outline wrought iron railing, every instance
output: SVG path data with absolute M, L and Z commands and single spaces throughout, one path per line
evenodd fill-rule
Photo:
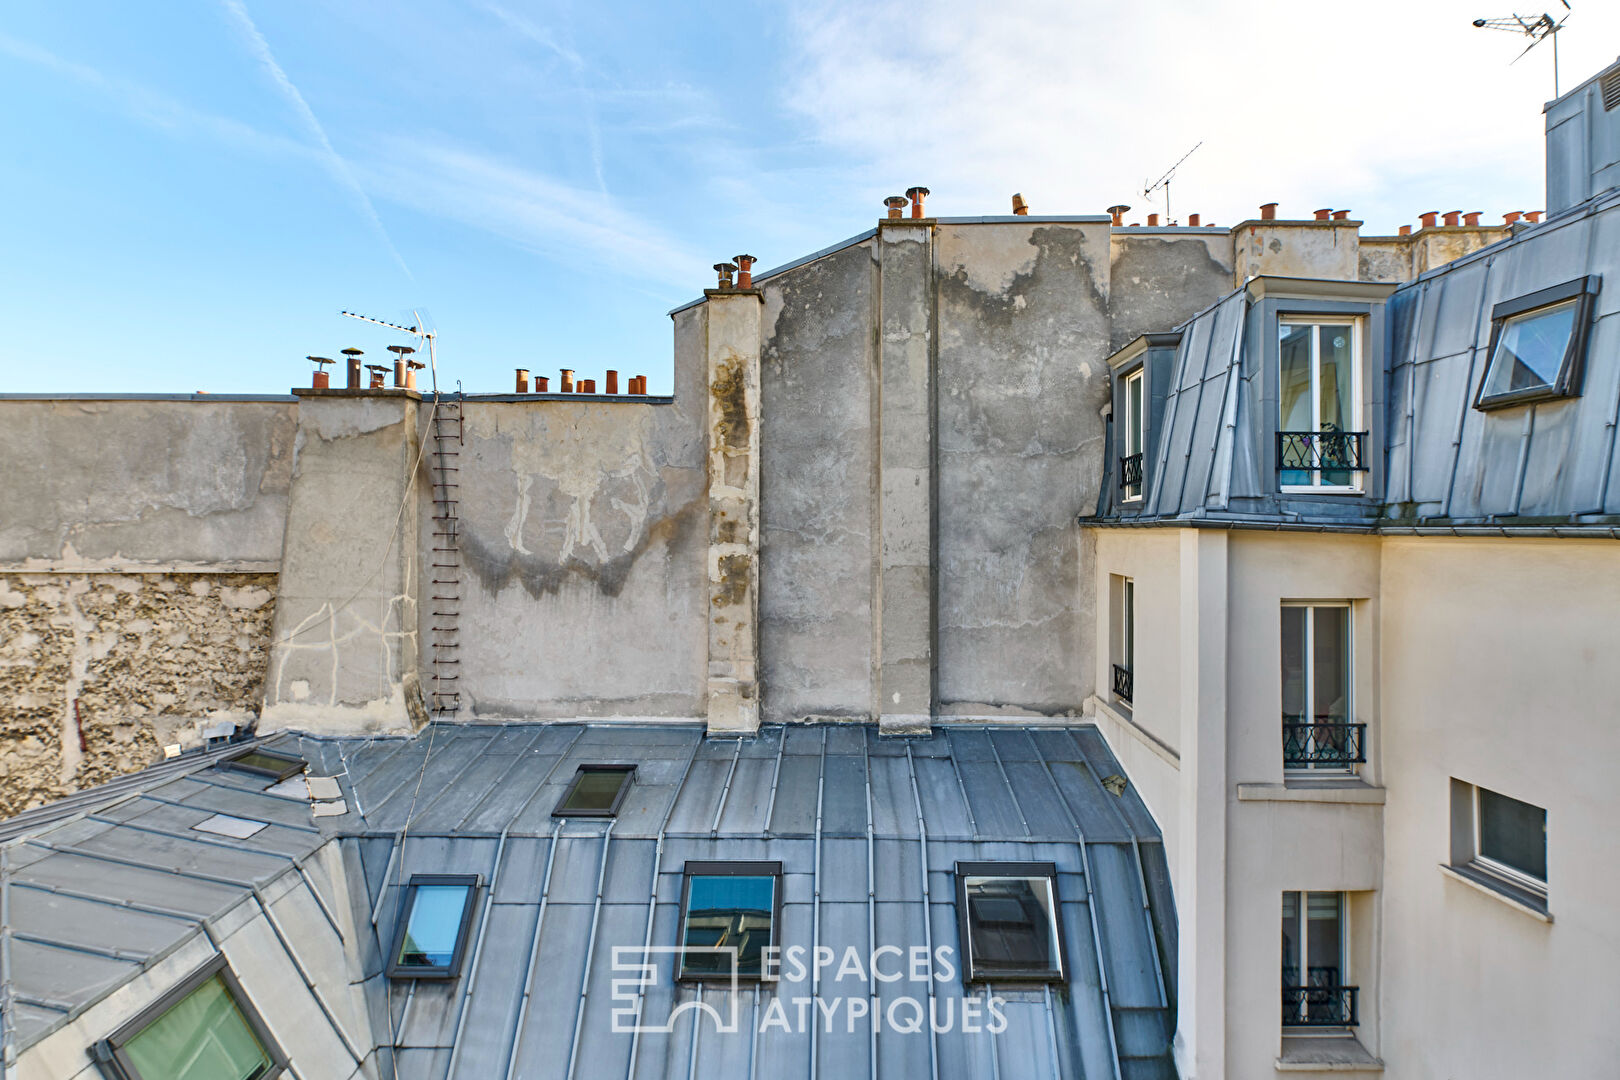
M 1359 986 L 1313 985 L 1309 986 L 1283 986 L 1281 992 L 1282 1020 L 1283 1026 L 1328 1027 L 1349 1027 L 1358 1025 L 1358 1000 Z
M 1126 702 L 1132 701 L 1133 681 L 1133 675 L 1132 670 L 1115 663 L 1112 667 L 1112 689 L 1115 696 Z
M 1345 767 L 1366 762 L 1365 735 L 1366 724 L 1327 719 L 1306 721 L 1301 718 L 1285 716 L 1283 722 L 1283 754 L 1285 767 Z
M 1137 453 L 1119 459 L 1120 487 L 1131 494 L 1140 494 L 1140 490 L 1143 480 L 1143 453 Z
M 1366 432 L 1318 431 L 1277 431 L 1277 461 L 1279 471 L 1365 471 L 1363 451 Z

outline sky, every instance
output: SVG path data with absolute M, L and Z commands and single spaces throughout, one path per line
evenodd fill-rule
M 671 386 L 671 308 L 701 295 L 716 263 L 747 252 L 769 269 L 871 228 L 887 195 L 926 185 L 933 216 L 1005 214 L 1020 191 L 1036 214 L 1091 214 L 1127 202 L 1131 221 L 1166 207 L 1142 190 L 1194 146 L 1172 182 L 1173 213 L 1231 225 L 1275 200 L 1284 218 L 1340 207 L 1381 235 L 1429 210 L 1521 211 L 1543 205 L 1542 105 L 1553 95 L 1552 53 L 1544 45 L 1514 64 L 1524 40 L 1470 25 L 1528 0 L 1011 2 L 541 3 L 522 0 L 8 0 L 0 11 L 0 200 L 0 392 L 280 392 L 310 383 L 307 356 L 358 346 L 379 362 L 406 336 L 339 316 L 344 309 L 435 330 L 441 383 L 474 392 L 510 391 L 515 367 L 648 375 L 653 394 Z M 1558 46 L 1564 90 L 1597 73 L 1620 52 L 1620 3 L 1575 0 Z

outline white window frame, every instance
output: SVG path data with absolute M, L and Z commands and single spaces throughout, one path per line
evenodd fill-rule
M 1305 681 L 1304 699 L 1309 716 L 1314 720 L 1315 681 L 1314 660 L 1314 634 L 1315 622 L 1312 612 L 1319 608 L 1341 608 L 1346 610 L 1346 723 L 1356 724 L 1356 684 L 1355 607 L 1353 601 L 1283 600 L 1279 608 L 1300 608 L 1308 610 L 1305 621 L 1304 668 Z M 1285 773 L 1291 776 L 1319 775 L 1325 773 L 1332 775 L 1357 775 L 1359 764 L 1353 762 L 1346 765 L 1285 765 Z M 1278 671 L 1281 677 L 1281 644 L 1279 640 Z
M 1483 816 L 1480 794 L 1482 790 L 1480 785 L 1470 785 L 1472 824 L 1473 856 L 1471 861 L 1485 872 L 1500 878 L 1545 900 L 1548 892 L 1548 882 L 1484 855 L 1482 842 Z M 1493 793 L 1506 798 L 1514 798 L 1491 789 Z M 1544 816 L 1547 810 L 1538 806 Z
M 1364 431 L 1362 398 L 1365 361 L 1363 342 L 1363 317 L 1356 315 L 1330 315 L 1325 314 L 1278 316 L 1278 357 L 1277 372 L 1279 389 L 1276 420 L 1278 430 L 1290 430 L 1282 428 L 1281 404 L 1281 332 L 1283 327 L 1295 326 L 1350 325 L 1352 334 L 1351 353 L 1351 402 L 1349 431 Z M 1339 494 L 1361 494 L 1365 471 L 1353 471 L 1349 485 L 1328 485 L 1320 482 L 1324 469 L 1283 471 L 1310 471 L 1313 481 L 1308 484 L 1280 484 L 1283 493 Z M 1310 370 L 1311 431 L 1320 431 L 1320 334 L 1313 332 L 1310 336 Z M 1365 440 L 1362 449 L 1364 457 L 1370 452 Z
M 1339 985 L 1347 987 L 1354 985 L 1350 966 L 1351 952 L 1351 938 L 1349 894 L 1345 891 L 1290 889 L 1283 892 L 1295 892 L 1299 898 L 1296 911 L 1296 932 L 1300 953 L 1300 986 L 1309 986 L 1309 966 L 1308 904 L 1311 892 L 1336 892 L 1339 904 L 1340 948 Z M 1319 1032 L 1324 1030 L 1333 1031 L 1334 1027 L 1323 1028 L 1319 1025 L 1284 1025 L 1285 1029 L 1306 1028 Z M 1278 968 L 1280 977 L 1283 964 L 1279 963 Z
M 1146 434 L 1143 413 L 1146 405 L 1145 397 L 1138 406 L 1133 402 L 1132 391 L 1134 383 L 1139 389 L 1139 395 L 1145 393 L 1145 366 L 1137 368 L 1123 379 L 1123 399 L 1125 424 L 1123 442 L 1126 449 L 1130 448 L 1134 439 L 1137 449 L 1133 452 L 1143 455 L 1143 481 L 1137 484 L 1134 495 L 1129 487 L 1124 487 L 1121 501 L 1127 503 L 1141 502 L 1145 493 L 1145 456 Z

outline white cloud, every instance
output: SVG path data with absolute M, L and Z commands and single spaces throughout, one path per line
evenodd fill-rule
M 1099 212 L 1114 201 L 1135 204 L 1132 220 L 1164 206 L 1147 204 L 1141 188 L 1201 139 L 1205 144 L 1176 174 L 1175 214 L 1197 211 L 1226 224 L 1254 215 L 1260 202 L 1281 201 L 1286 215 L 1303 216 L 1318 206 L 1348 206 L 1378 231 L 1415 218 L 1425 201 L 1464 200 L 1490 212 L 1538 206 L 1541 200 L 1540 106 L 1551 90 L 1550 54 L 1544 49 L 1508 67 L 1521 43 L 1468 25 L 1482 0 L 1442 0 L 1425 4 L 1380 0 L 1348 5 L 1288 2 L 1113 4 L 1051 0 L 1014 6 L 947 0 L 930 5 L 879 0 L 856 8 L 807 2 L 793 11 L 799 53 L 787 99 L 831 148 L 851 154 L 887 189 L 926 182 L 935 192 L 930 208 L 941 214 L 1005 212 L 1011 192 L 1023 191 L 1036 212 Z M 1620 28 L 1620 12 L 1580 11 L 1561 40 L 1566 88 L 1604 63 L 1595 43 Z M 1580 59 L 1571 56 L 1576 33 L 1583 35 Z

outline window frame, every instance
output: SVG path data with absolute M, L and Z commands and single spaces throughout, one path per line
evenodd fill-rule
M 1548 881 L 1493 858 L 1483 853 L 1483 812 L 1481 796 L 1482 791 L 1533 807 L 1541 812 L 1543 818 L 1542 853 L 1544 862 L 1546 858 L 1546 808 L 1492 789 L 1485 789 L 1479 784 L 1470 785 L 1470 794 L 1472 821 L 1473 856 L 1470 862 L 1484 872 L 1504 880 L 1510 884 L 1535 895 L 1545 901 L 1548 890 Z
M 216 766 L 268 778 L 276 784 L 307 770 L 308 761 L 295 755 L 258 746 L 249 746 L 218 760 Z M 282 761 L 286 767 L 278 771 L 261 766 L 244 763 L 243 759 L 250 756 L 260 756 Z
M 1299 969 L 1301 981 L 1298 986 L 1309 987 L 1309 898 L 1312 893 L 1336 895 L 1338 902 L 1339 942 L 1338 988 L 1353 988 L 1351 965 L 1351 908 L 1348 892 L 1343 890 L 1318 890 L 1290 889 L 1283 891 L 1283 897 L 1292 892 L 1299 898 L 1296 905 L 1295 932 L 1299 944 L 1300 962 Z M 1284 1032 L 1349 1030 L 1360 1025 L 1347 1022 L 1343 1024 L 1282 1024 Z M 1279 963 L 1279 979 L 1280 983 L 1283 965 Z M 1279 910 L 1279 926 L 1282 920 Z
M 1279 632 L 1281 628 L 1281 609 L 1300 608 L 1307 612 L 1304 622 L 1306 631 L 1303 648 L 1305 684 L 1303 691 L 1310 723 L 1315 724 L 1314 706 L 1316 674 L 1314 669 L 1315 651 L 1315 610 L 1319 608 L 1341 608 L 1347 611 L 1345 624 L 1346 712 L 1344 724 L 1358 725 L 1356 705 L 1356 629 L 1355 602 L 1351 600 L 1284 600 L 1279 603 Z M 1288 765 L 1285 759 L 1284 766 L 1285 777 L 1302 778 L 1324 774 L 1341 777 L 1358 775 L 1360 763 Z M 1285 676 L 1282 663 L 1283 644 L 1279 635 L 1279 691 Z M 1362 754 L 1366 755 L 1364 728 L 1362 734 Z M 1280 723 L 1287 723 L 1284 713 L 1279 709 Z
M 472 926 L 478 906 L 477 901 L 483 883 L 481 874 L 413 874 L 405 886 L 397 912 L 385 974 L 389 980 L 417 979 L 446 980 L 457 978 L 464 962 Z M 400 965 L 399 957 L 414 909 L 418 887 L 426 885 L 459 885 L 468 886 L 457 934 L 455 949 L 449 964 L 429 966 Z
M 559 818 L 581 817 L 590 818 L 608 818 L 615 817 L 627 796 L 635 779 L 636 769 L 635 764 L 609 763 L 585 763 L 578 766 L 574 776 L 555 805 L 551 816 Z M 624 775 L 611 807 L 599 810 L 565 810 L 567 802 L 573 797 L 586 774 L 616 772 Z
M 1135 494 L 1131 493 L 1129 486 L 1121 484 L 1121 503 L 1141 503 L 1145 497 L 1145 449 L 1147 440 L 1145 411 L 1147 407 L 1146 366 L 1144 361 L 1121 378 L 1121 388 L 1124 423 L 1121 434 L 1122 449 L 1130 450 L 1133 431 L 1138 445 L 1134 453 L 1143 457 L 1142 479 L 1137 483 Z M 1133 384 L 1137 387 L 1139 400 L 1133 402 L 1132 395 Z M 1132 455 L 1123 453 L 1121 460 Z
M 675 981 L 692 983 L 715 982 L 718 978 L 730 981 L 732 975 L 720 976 L 710 972 L 687 972 L 685 964 L 686 933 L 692 877 L 774 877 L 770 940 L 764 948 L 781 947 L 783 892 L 783 862 L 776 861 L 686 860 L 683 865 L 681 898 L 676 927 L 677 960 L 675 967 Z M 734 975 L 738 982 L 755 983 L 775 982 L 779 976 L 767 974 L 768 967 L 762 957 L 761 970 L 758 974 L 739 971 Z
M 1069 977 L 1066 939 L 1061 912 L 1062 901 L 1058 887 L 1058 870 L 1054 862 L 957 861 L 954 866 L 961 973 L 964 986 L 976 984 L 1067 984 Z M 1043 972 L 978 973 L 973 959 L 970 914 L 967 896 L 967 881 L 969 877 L 1007 878 L 1012 879 L 1041 877 L 1048 881 L 1052 906 L 1050 918 L 1055 939 L 1057 971 Z
M 1581 396 L 1586 350 L 1590 335 L 1592 305 L 1601 285 L 1599 275 L 1588 275 L 1493 305 L 1491 314 L 1492 326 L 1484 367 L 1473 403 L 1475 410 L 1488 411 L 1534 402 Z M 1574 322 L 1556 380 L 1548 386 L 1530 388 L 1486 396 L 1485 390 L 1495 363 L 1497 347 L 1503 331 L 1510 321 L 1571 300 L 1576 300 Z
M 1364 400 L 1367 360 L 1365 352 L 1365 315 L 1356 313 L 1312 312 L 1279 312 L 1276 319 L 1276 375 L 1278 388 L 1275 409 L 1275 431 L 1295 430 L 1283 428 L 1281 383 L 1282 375 L 1282 328 L 1289 326 L 1349 325 L 1352 331 L 1351 358 L 1350 423 L 1345 433 L 1359 433 L 1363 435 L 1362 454 L 1364 458 L 1370 455 L 1371 430 L 1367 423 Z M 1371 468 L 1365 461 L 1351 471 L 1350 484 L 1334 485 L 1320 483 L 1322 473 L 1342 470 L 1332 469 L 1283 469 L 1279 450 L 1278 471 L 1278 491 L 1287 494 L 1364 494 L 1364 480 Z M 1311 333 L 1310 387 L 1312 433 L 1320 433 L 1320 334 Z M 1311 474 L 1312 482 L 1304 485 L 1281 483 L 1282 473 L 1304 471 Z
M 215 977 L 222 981 L 230 998 L 272 1064 L 253 1080 L 273 1080 L 287 1070 L 289 1061 L 238 980 L 223 953 L 217 954 L 195 969 L 107 1036 L 93 1044 L 90 1050 L 92 1058 L 112 1080 L 146 1080 L 127 1056 L 126 1046 L 172 1008 Z

